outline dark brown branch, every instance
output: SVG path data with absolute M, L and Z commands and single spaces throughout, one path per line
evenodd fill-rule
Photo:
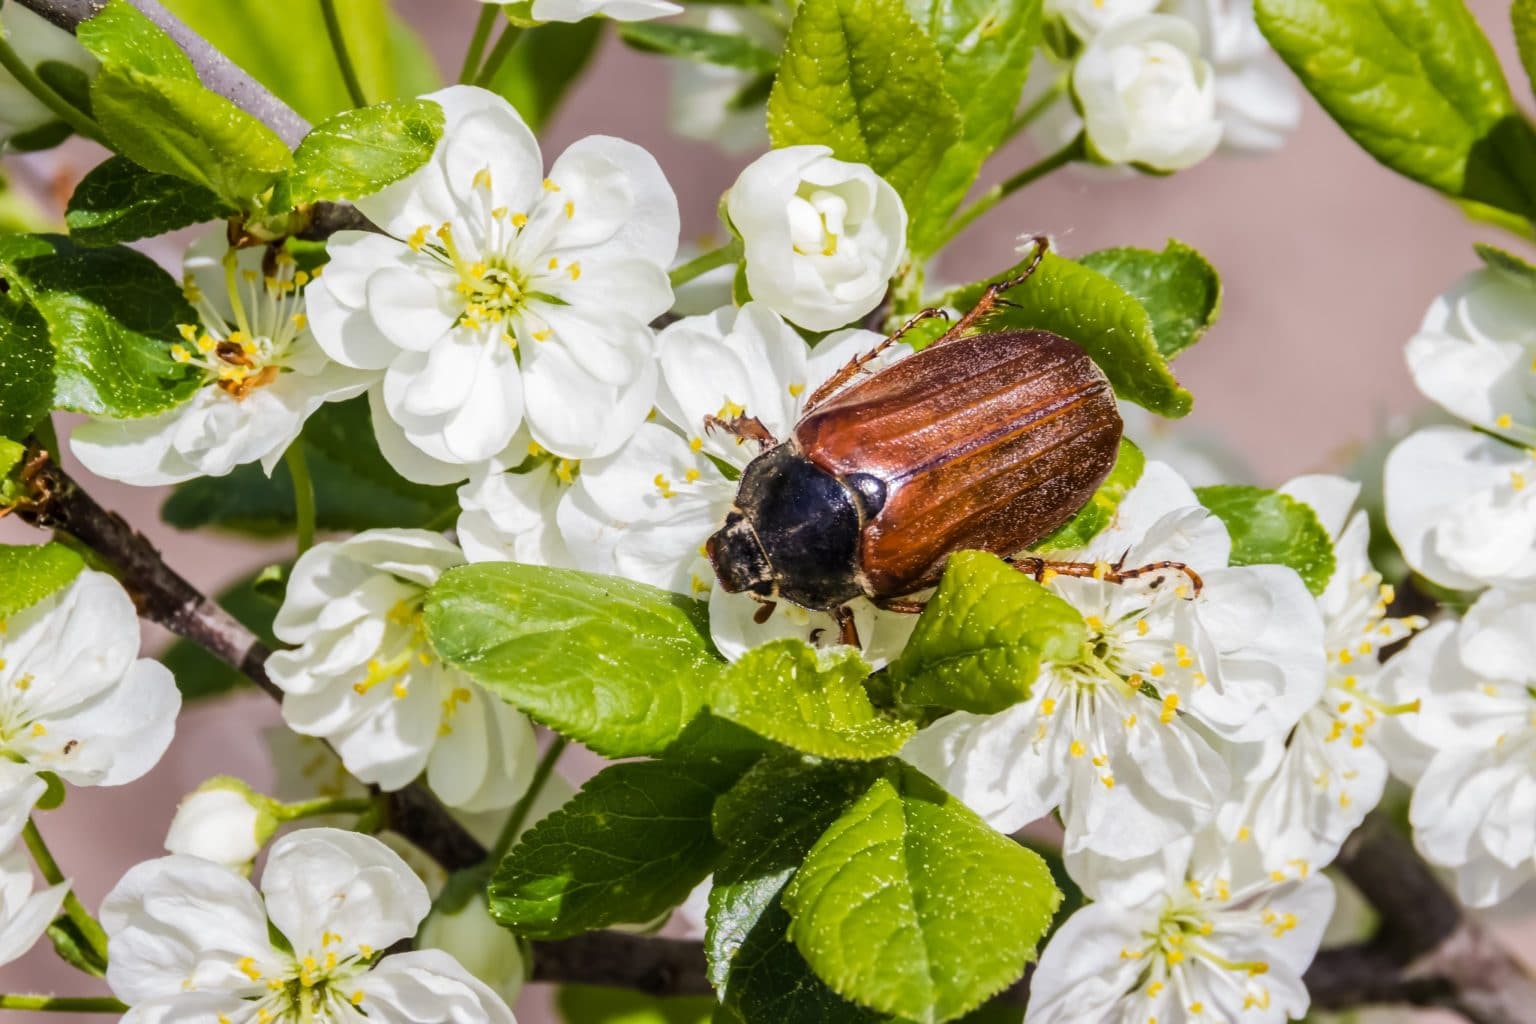
M 253 633 L 169 566 L 151 543 L 118 515 L 104 508 L 56 465 L 46 465 L 31 481 L 37 500 L 18 507 L 15 514 L 37 527 L 63 531 L 99 555 L 116 571 L 143 618 L 197 644 L 245 674 L 274 699 L 282 700 L 283 694 L 266 673 L 265 662 L 270 653 Z M 419 782 L 389 795 L 389 827 L 410 840 L 451 872 L 483 862 L 488 853 Z
M 532 980 L 537 982 L 574 983 L 631 989 L 657 996 L 713 995 L 706 973 L 703 949 L 701 942 L 638 935 L 612 931 L 600 931 L 565 940 L 536 942 L 533 946 Z

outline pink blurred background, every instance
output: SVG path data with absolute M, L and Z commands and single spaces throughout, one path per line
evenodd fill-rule
M 1223 274 L 1225 297 L 1222 320 L 1175 368 L 1197 399 L 1189 424 L 1220 438 L 1246 457 L 1261 482 L 1274 484 L 1300 472 L 1338 468 L 1391 417 L 1421 407 L 1400 357 L 1402 346 L 1435 293 L 1475 266 L 1474 239 L 1519 247 L 1494 230 L 1469 224 L 1450 204 L 1378 167 L 1308 100 L 1302 126 L 1285 150 L 1264 159 L 1218 158 L 1171 178 L 1098 181 L 1064 173 L 1030 187 L 970 230 L 938 268 L 943 280 L 974 279 L 1010 263 L 1015 237 L 1026 231 L 1051 231 L 1067 255 L 1121 243 L 1157 248 L 1174 236 L 1201 249 Z M 64 808 L 44 815 L 40 824 L 85 902 L 93 907 L 127 866 L 161 854 L 165 829 L 181 796 L 214 773 L 235 774 L 262 788 L 273 780 L 259 733 L 280 720 L 274 705 L 256 694 L 188 708 L 171 751 L 150 777 L 121 790 L 73 790 Z M 670 134 L 666 118 L 669 70 L 659 58 L 634 53 L 611 39 L 548 131 L 543 144 L 550 158 L 572 140 L 594 132 L 623 136 L 654 151 L 669 175 L 682 205 L 685 240 L 714 234 L 716 201 L 745 161 Z M 180 534 L 157 522 L 162 493 L 90 480 L 92 492 L 147 533 L 180 571 L 211 591 L 290 550 L 288 543 L 262 545 L 227 536 Z M 480 5 L 463 0 L 397 0 L 397 8 L 423 30 L 444 68 L 456 68 Z M 45 946 L 0 972 L 0 991 L 87 992 L 89 980 L 55 960 Z M 1472 6 L 1499 47 L 1517 94 L 1527 96 L 1500 2 L 1473 0 Z M 1026 165 L 1033 157 L 1022 141 L 996 159 L 993 180 Z M 520 1006 L 525 1024 L 546 1019 L 547 995 L 534 986 Z M 19 523 L 3 521 L 0 542 L 27 542 L 39 539 Z M 94 157 L 82 152 L 75 173 L 87 170 Z

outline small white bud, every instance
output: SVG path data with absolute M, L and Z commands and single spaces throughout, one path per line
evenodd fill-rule
M 279 825 L 272 801 L 253 791 L 244 781 L 221 775 L 209 780 L 182 800 L 167 834 L 164 847 L 171 853 L 194 856 L 240 870 L 246 869 Z

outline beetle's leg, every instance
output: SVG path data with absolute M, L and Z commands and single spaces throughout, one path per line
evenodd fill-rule
M 805 404 L 804 411 L 809 412 L 839 390 L 876 358 L 899 341 L 916 326 L 927 319 L 940 318 L 948 321 L 949 313 L 943 309 L 927 308 L 914 315 L 896 332 L 883 340 L 872 349 L 853 358 L 830 377 L 812 394 Z
M 1033 246 L 1032 258 L 1020 273 L 989 286 L 975 306 L 930 346 L 936 347 L 958 339 L 966 334 L 994 311 L 997 306 L 1011 304 L 1001 297 L 1003 293 L 1025 282 L 1038 269 L 1050 247 L 1049 238 L 1043 234 L 1032 236 L 1029 241 Z
M 842 605 L 831 611 L 839 630 L 839 643 L 849 646 L 857 647 L 861 646 L 856 622 L 853 611 L 846 605 Z
M 1185 563 L 1174 561 L 1160 561 L 1126 569 L 1122 563 L 1094 562 L 1050 561 L 1037 557 L 1022 557 L 1008 560 L 1015 568 L 1041 582 L 1046 582 L 1054 575 L 1097 579 L 1120 584 L 1156 573 L 1173 572 L 1184 574 L 1193 589 L 1189 597 L 1199 597 L 1205 583 L 1199 573 Z M 1155 579 L 1149 586 L 1158 587 L 1161 581 Z
M 877 607 L 883 610 L 904 614 L 919 614 L 926 608 L 927 602 L 901 598 L 890 598 L 877 602 Z
M 766 426 L 756 417 L 743 416 L 726 419 L 712 415 L 704 417 L 705 430 L 719 429 L 737 438 L 739 443 L 746 441 L 756 441 L 766 449 L 778 445 L 778 440 Z

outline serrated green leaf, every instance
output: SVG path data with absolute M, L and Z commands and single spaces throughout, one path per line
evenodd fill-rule
M 317 524 L 321 529 L 354 532 L 376 528 L 444 528 L 454 521 L 458 509 L 455 486 L 428 486 L 405 480 L 392 468 L 377 447 L 366 395 L 346 401 L 322 405 L 305 423 L 301 437 L 316 494 Z M 296 528 L 291 478 L 285 463 L 279 463 L 270 477 L 256 464 L 242 465 L 223 478 L 200 477 L 177 486 L 162 508 L 162 519 L 179 529 L 189 530 L 212 526 L 260 535 L 289 534 Z
M 513 563 L 487 563 L 451 569 L 430 592 L 426 604 L 427 632 L 439 656 L 538 721 L 610 758 L 660 753 L 680 735 L 702 707 L 711 679 L 722 665 L 710 646 L 704 607 L 700 602 L 619 578 Z
M 562 938 L 615 924 L 648 922 L 680 903 L 711 871 L 721 851 L 710 826 L 714 800 L 730 785 L 730 778 L 667 760 L 612 765 L 590 780 L 573 798 L 534 826 L 499 865 L 487 890 L 492 916 L 503 925 L 532 938 Z
M 1112 279 L 1075 261 L 1047 253 L 1030 279 L 1006 293 L 1007 302 L 988 322 L 988 329 L 1035 328 L 1050 331 L 1072 340 L 1086 351 L 1104 371 L 1119 396 L 1166 417 L 1181 417 L 1192 408 L 1192 395 L 1179 384 L 1158 347 L 1151 318 L 1140 302 Z M 945 293 L 935 304 L 963 311 L 973 308 L 990 282 L 1011 277 L 1034 257 L 1030 256 L 1004 274 Z
M 790 937 L 815 972 L 838 993 L 861 1004 L 923 1024 L 935 1024 L 962 1016 L 1023 975 L 1062 898 L 1040 856 L 991 829 L 980 818 L 910 766 L 898 765 L 877 781 L 821 836 L 783 892 L 783 901 L 791 916 Z
M 788 747 L 821 757 L 866 760 L 895 755 L 916 730 L 915 723 L 886 716 L 873 706 L 863 684 L 873 670 L 857 649 L 842 647 L 823 652 L 796 638 L 782 638 L 753 649 L 717 676 L 710 695 L 711 711 Z
M 55 388 L 55 353 L 49 339 L 47 323 L 39 312 L 16 287 L 0 293 L 0 438 L 23 439 L 52 408 Z
M 101 246 L 153 237 L 188 226 L 228 217 L 237 212 L 234 207 L 209 191 L 178 177 L 147 171 L 125 157 L 112 157 L 92 170 L 76 188 L 69 201 L 66 219 L 72 238 L 86 245 Z
M 1219 316 L 1222 296 L 1220 280 L 1214 268 L 1197 250 L 1171 238 L 1162 252 L 1126 247 L 1108 249 L 1084 255 L 1079 262 L 1113 280 L 1141 303 L 1150 316 L 1157 346 L 1164 358 L 1170 360 L 1195 343 Z
M 107 66 L 95 78 L 91 90 L 93 114 L 117 150 L 146 169 L 188 180 L 240 208 L 254 208 L 257 198 L 293 166 L 293 156 L 280 137 L 258 119 L 194 81 L 145 74 L 129 67 Z
M 944 68 L 937 49 L 900 0 L 800 0 L 768 104 L 768 129 L 775 147 L 818 143 L 830 147 L 837 158 L 868 164 L 895 188 L 910 208 L 960 135 L 960 116 L 954 101 L 944 89 Z
M 1536 265 L 1509 251 L 1486 243 L 1474 243 L 1474 250 L 1488 268 L 1502 272 L 1528 284 L 1536 284 Z
M 170 357 L 170 346 L 180 340 L 176 325 L 197 321 L 178 284 L 147 256 L 120 246 L 100 248 L 83 247 L 60 235 L 0 237 L 0 273 L 14 292 L 18 288 L 45 319 L 54 353 L 54 409 L 125 418 L 139 417 L 170 409 L 190 396 L 199 383 Z
M 159 659 L 173 673 L 184 703 L 220 696 L 249 686 L 246 676 L 223 659 L 215 656 L 200 646 L 184 639 L 177 639 Z M 272 632 L 272 625 L 281 602 L 281 594 L 274 598 L 260 592 L 258 582 L 268 570 L 264 569 L 237 582 L 217 595 L 217 602 L 228 613 L 258 636 L 270 650 L 282 647 Z
M 1296 570 L 1313 594 L 1318 595 L 1324 591 L 1335 569 L 1335 556 L 1329 535 L 1310 506 L 1286 494 L 1258 487 L 1235 485 L 1216 485 L 1196 489 L 1196 494 L 1203 505 L 1224 522 L 1231 537 L 1232 547 L 1229 564 L 1236 566 L 1263 564 L 1286 565 Z
M 353 105 L 338 67 L 319 3 L 275 3 L 270 0 L 162 0 L 181 20 L 314 124 Z M 348 49 L 366 96 L 373 101 L 417 96 L 436 89 L 442 80 L 418 37 L 399 18 L 391 14 L 389 0 L 345 0 L 336 6 Z
M 1042 661 L 1073 661 L 1079 656 L 1087 637 L 1083 618 L 1074 608 L 1002 560 L 985 552 L 971 551 L 953 554 L 938 587 L 901 655 L 887 669 L 892 684 L 902 704 L 987 714 L 998 712 L 1027 698 Z
M 72 583 L 84 568 L 84 561 L 75 551 L 56 543 L 33 546 L 0 546 L 0 622 L 48 597 Z
M 708 997 L 684 997 L 662 998 L 620 989 L 574 985 L 565 985 L 560 988 L 556 997 L 557 1008 L 566 1024 L 708 1024 L 715 1009 L 715 999 Z
M 491 89 L 504 97 L 516 107 L 532 130 L 538 133 L 546 126 L 570 88 L 589 64 L 601 40 L 605 26 L 605 19 L 589 18 L 575 23 L 550 23 L 526 29 L 490 84 Z
M 443 132 L 444 116 L 441 106 L 429 100 L 401 100 L 344 112 L 316 126 L 303 140 L 294 155 L 295 166 L 272 204 L 278 209 L 289 209 L 323 200 L 355 199 L 370 195 L 414 172 L 430 159 Z
M 1145 464 L 1145 458 L 1138 446 L 1122 437 L 1115 466 L 1087 504 L 1067 522 L 1032 547 L 1032 552 L 1041 554 L 1082 548 L 1112 522 L 1122 501 L 1141 478 Z
M 688 25 L 653 22 L 627 22 L 619 26 L 620 39 L 635 49 L 757 73 L 773 73 L 779 64 L 777 54 L 745 36 L 719 33 Z
M 1462 0 L 1259 0 L 1255 10 L 1260 29 L 1310 92 L 1355 141 L 1379 161 L 1400 174 L 1446 194 L 1529 217 L 1536 213 L 1536 134 L 1516 108 L 1494 52 Z
M 983 163 L 1004 139 L 1021 95 L 1041 33 L 1041 0 L 906 0 L 909 11 L 935 44 L 943 64 L 945 89 L 957 104 L 960 117 L 959 139 L 949 150 L 920 197 L 907 205 L 913 221 L 909 234 L 916 252 L 931 252 L 939 234 L 975 180 Z
M 110 0 L 102 9 L 77 27 L 76 38 L 83 47 L 98 58 L 104 66 L 118 66 L 131 68 L 142 73 L 194 82 L 198 80 L 194 66 L 184 51 L 162 30 L 127 0 Z

